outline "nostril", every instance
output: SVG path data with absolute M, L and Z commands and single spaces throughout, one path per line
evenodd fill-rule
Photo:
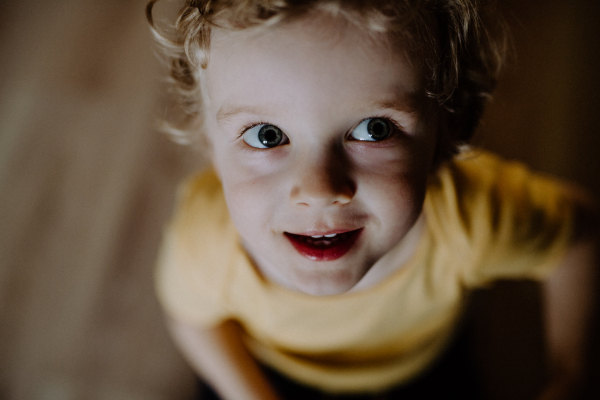
M 314 163 L 308 166 L 306 165 L 300 165 L 294 170 L 293 185 L 290 189 L 290 199 L 293 204 L 300 207 L 316 207 L 343 206 L 351 201 L 356 191 L 356 185 L 345 170 L 338 168 L 330 168 L 324 167 L 322 163 Z
M 344 205 L 350 202 L 351 201 L 353 196 L 345 195 L 339 195 L 333 202 L 332 204 L 337 205 Z
M 325 207 L 333 205 L 336 206 L 342 206 L 351 202 L 354 192 L 349 190 L 341 191 L 330 190 L 315 192 L 317 191 L 310 192 L 306 190 L 298 190 L 292 191 L 292 202 L 296 205 L 302 207 Z
M 335 191 L 336 193 L 333 203 L 335 204 L 342 205 L 349 203 L 353 199 L 356 192 L 356 187 L 353 181 L 348 181 L 343 184 L 337 187 Z

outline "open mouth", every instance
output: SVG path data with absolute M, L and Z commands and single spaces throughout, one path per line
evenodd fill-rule
M 310 236 L 294 234 L 283 232 L 294 247 L 301 255 L 314 261 L 333 261 L 345 255 L 352 247 L 362 231 L 362 228 L 356 230 L 334 234 Z

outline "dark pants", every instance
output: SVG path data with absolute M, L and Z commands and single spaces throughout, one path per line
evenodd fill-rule
M 417 399 L 421 400 L 451 398 L 455 397 L 464 400 L 477 400 L 481 399 L 480 391 L 475 370 L 469 356 L 468 335 L 461 333 L 440 360 L 427 371 L 413 381 L 380 394 L 352 395 L 333 395 L 324 393 L 310 387 L 298 383 L 269 368 L 264 368 L 265 373 L 275 389 L 284 400 L 391 400 L 395 399 L 408 400 Z M 199 390 L 195 400 L 216 400 L 220 399 L 209 386 L 199 380 Z

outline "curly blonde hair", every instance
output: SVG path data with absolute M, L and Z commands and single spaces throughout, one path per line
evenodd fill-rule
M 208 66 L 211 35 L 211 28 L 216 27 L 238 30 L 261 26 L 269 26 L 305 17 L 311 12 L 319 11 L 341 16 L 367 32 L 388 34 L 394 41 L 402 43 L 414 62 L 424 71 L 426 94 L 437 102 L 442 110 L 444 123 L 438 137 L 437 160 L 444 161 L 456 154 L 460 146 L 470 141 L 482 115 L 486 103 L 496 85 L 498 75 L 504 59 L 508 41 L 502 20 L 495 14 L 493 4 L 482 5 L 480 0 L 239 0 L 187 0 L 174 26 L 175 34 L 170 38 L 153 23 L 152 10 L 157 0 L 151 0 L 146 7 L 147 18 L 153 33 L 169 63 L 171 87 L 178 98 L 178 117 L 171 116 L 165 126 L 178 142 L 190 143 L 201 130 L 202 98 L 200 91 L 200 71 Z

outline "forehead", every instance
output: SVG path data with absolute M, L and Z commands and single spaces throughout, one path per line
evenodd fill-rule
M 278 109 L 297 103 L 297 99 L 312 99 L 313 111 L 325 112 L 332 107 L 346 105 L 354 109 L 371 108 L 385 104 L 416 109 L 422 92 L 421 78 L 402 49 L 383 34 L 370 34 L 339 17 L 319 15 L 314 17 L 270 27 L 263 27 L 234 31 L 216 28 L 212 33 L 210 59 L 207 69 L 203 73 L 203 92 L 208 95 L 207 104 L 222 117 L 229 115 L 238 107 L 257 107 L 265 105 L 274 112 Z M 331 99 L 337 99 L 334 105 Z

